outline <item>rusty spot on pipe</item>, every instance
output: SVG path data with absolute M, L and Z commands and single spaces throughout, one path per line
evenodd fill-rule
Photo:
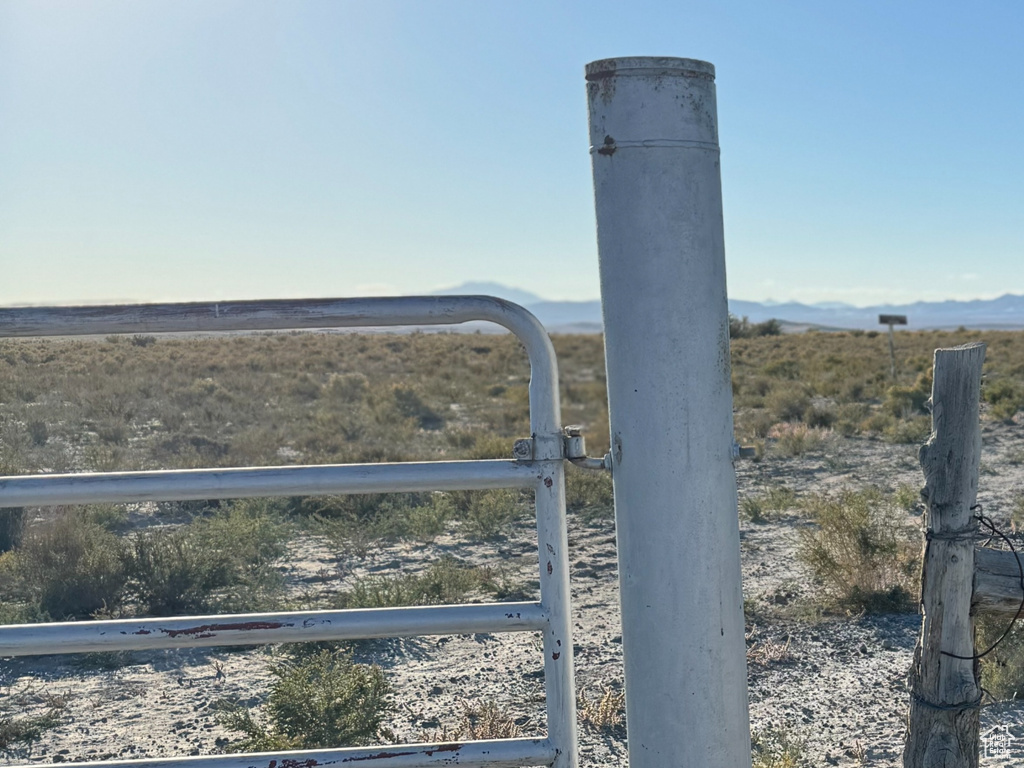
M 293 626 L 293 624 L 281 622 L 269 622 L 254 621 L 248 622 L 224 623 L 220 624 L 207 624 L 184 629 L 161 629 L 169 637 L 174 638 L 180 635 L 191 635 L 201 638 L 212 637 L 216 632 L 231 631 L 243 631 L 270 630 Z
M 546 488 L 551 488 L 553 484 L 553 482 L 552 478 L 548 477 L 547 476 L 544 480 L 544 484 Z
M 316 759 L 310 758 L 306 760 L 284 759 L 280 761 L 271 760 L 266 768 L 314 768 L 320 764 Z
M 556 652 L 552 654 L 552 659 L 557 661 L 560 657 L 560 652 Z
M 551 561 L 549 560 L 547 564 L 546 568 L 548 575 L 552 575 L 553 571 L 553 566 Z
M 416 755 L 416 751 L 398 752 L 390 752 L 384 751 L 375 754 L 358 757 L 354 757 L 346 758 L 341 761 L 343 763 L 381 759 L 385 759 L 405 756 Z M 286 766 L 282 763 L 282 768 L 293 768 L 293 766 Z M 313 765 L 317 764 L 314 760 Z
M 604 146 L 603 146 L 597 150 L 598 154 L 609 156 L 613 155 L 616 151 L 615 140 L 610 135 L 606 135 L 604 139 Z
M 451 743 L 439 745 L 434 749 L 425 751 L 426 756 L 433 756 L 434 752 L 455 752 L 462 748 L 463 744 L 459 743 Z

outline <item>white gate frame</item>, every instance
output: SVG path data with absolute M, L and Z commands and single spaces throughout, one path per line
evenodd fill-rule
M 355 763 L 404 768 L 446 765 L 505 767 L 544 765 L 573 768 L 578 764 L 564 477 L 565 448 L 560 416 L 557 364 L 552 343 L 540 322 L 524 308 L 500 299 L 483 296 L 447 296 L 1 309 L 0 337 L 20 337 L 460 324 L 471 321 L 490 321 L 511 330 L 525 346 L 531 367 L 530 396 L 531 441 L 517 441 L 515 460 L 491 460 L 67 474 L 0 477 L 0 507 L 283 496 L 512 488 L 531 488 L 535 491 L 541 599 L 536 602 L 132 619 L 0 626 L 0 656 L 200 647 L 425 635 L 528 631 L 543 632 L 548 737 L 213 756 L 83 763 L 87 766 L 170 768 L 308 768 Z

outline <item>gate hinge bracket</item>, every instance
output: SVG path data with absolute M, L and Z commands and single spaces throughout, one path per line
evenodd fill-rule
M 586 452 L 585 439 L 582 433 L 582 427 L 578 425 L 571 425 L 564 428 L 563 433 L 564 450 L 565 458 L 577 466 L 586 469 L 611 471 L 611 455 L 607 454 L 601 458 L 587 457 Z
M 751 459 L 756 458 L 757 454 L 757 449 L 752 446 L 742 446 L 733 441 L 731 451 L 733 460 L 750 458 Z

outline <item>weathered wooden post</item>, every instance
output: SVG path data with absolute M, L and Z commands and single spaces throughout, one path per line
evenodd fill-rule
M 932 436 L 921 449 L 920 458 L 926 481 L 926 541 L 922 580 L 923 623 L 911 674 L 911 698 L 904 768 L 976 768 L 979 762 L 980 674 L 974 648 L 974 621 L 971 610 L 978 525 L 974 510 L 977 495 L 981 445 L 979 414 L 980 385 L 986 345 L 976 343 L 935 351 L 932 397 Z
M 732 458 L 733 430 L 723 220 L 714 71 L 710 63 L 688 59 L 648 57 L 599 60 L 586 67 L 612 444 L 611 448 L 620 576 L 630 768 L 742 768 L 751 764 L 736 488 Z

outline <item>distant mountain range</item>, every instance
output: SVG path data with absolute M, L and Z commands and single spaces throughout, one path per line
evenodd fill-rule
M 797 331 L 815 328 L 824 330 L 877 329 L 879 314 L 907 315 L 909 329 L 954 329 L 962 326 L 975 329 L 1024 329 L 1024 296 L 1007 294 L 995 299 L 963 301 L 919 302 L 911 304 L 862 307 L 830 302 L 816 304 L 757 302 L 729 299 L 729 309 L 732 314 L 758 323 L 772 318 L 779 320 L 787 331 Z M 436 291 L 435 295 L 474 294 L 494 295 L 523 305 L 536 315 L 549 331 L 561 333 L 594 333 L 602 331 L 601 301 L 548 301 L 530 292 L 489 282 L 468 282 L 453 288 Z
M 962 326 L 977 329 L 1024 329 L 1024 295 L 1005 294 L 999 298 L 988 300 L 917 302 L 911 304 L 858 307 L 842 304 L 826 304 L 808 305 L 797 303 L 768 304 L 738 300 L 729 300 L 730 312 L 738 316 L 746 316 L 752 323 L 774 318 L 789 324 L 823 328 L 848 329 L 873 329 L 879 326 L 879 314 L 904 315 L 908 318 L 907 329 L 954 329 Z

